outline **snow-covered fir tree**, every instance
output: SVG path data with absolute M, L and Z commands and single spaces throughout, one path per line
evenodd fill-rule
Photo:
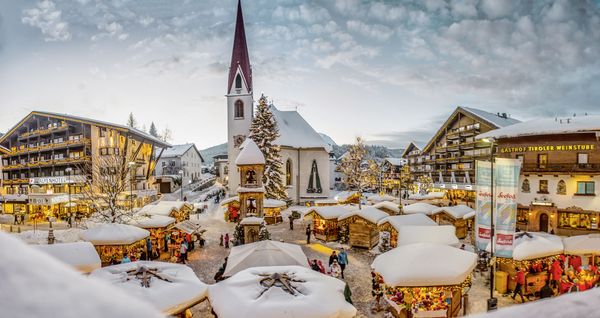
M 133 128 L 137 128 L 137 121 L 134 116 L 133 113 L 130 113 L 128 117 L 127 124 L 127 126 Z
M 258 236 L 259 240 L 269 240 L 270 238 L 270 234 L 264 222 L 260 225 L 259 233 Z
M 151 122 L 151 124 L 149 130 L 149 134 L 155 137 L 159 137 L 158 131 L 154 123 L 155 122 Z
M 287 199 L 282 172 L 282 168 L 283 164 L 281 158 L 279 145 L 273 143 L 279 136 L 279 130 L 275 119 L 265 96 L 263 94 L 258 102 L 255 114 L 251 124 L 249 136 L 258 146 L 265 158 L 265 168 L 263 178 L 266 192 L 265 196 L 269 199 L 276 199 L 283 200 Z

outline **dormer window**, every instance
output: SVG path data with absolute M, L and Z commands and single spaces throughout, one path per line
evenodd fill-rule
M 237 100 L 234 104 L 234 118 L 239 119 L 243 119 L 244 117 L 244 104 L 241 100 Z
M 240 89 L 242 88 L 242 79 L 240 74 L 238 73 L 235 80 L 235 88 L 239 90 Z

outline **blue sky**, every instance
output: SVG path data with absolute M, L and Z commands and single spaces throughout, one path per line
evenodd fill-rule
M 291 0 L 244 0 L 243 7 L 254 78 L 255 98 L 263 91 L 281 109 L 297 109 L 318 131 L 326 133 L 339 143 L 351 142 L 356 136 L 395 147 L 403 147 L 409 140 L 426 141 L 458 104 L 495 112 L 506 112 L 519 119 L 589 113 L 600 114 L 600 10 L 597 2 L 557 0 L 535 1 L 472 0 L 374 1 L 344 0 L 301 1 Z M 140 122 L 148 127 L 153 120 L 160 129 L 168 126 L 173 132 L 173 143 L 194 142 L 201 148 L 224 142 L 226 138 L 226 105 L 224 97 L 232 42 L 236 0 L 230 0 L 114 0 L 110 1 L 78 0 L 13 1 L 0 0 L 0 131 L 6 131 L 30 111 L 35 109 L 67 113 L 124 123 L 129 112 L 133 112 Z

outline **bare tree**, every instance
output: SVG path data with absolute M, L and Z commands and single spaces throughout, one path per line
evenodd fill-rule
M 172 131 L 167 127 L 166 126 L 160 136 L 160 139 L 164 142 L 170 142 L 172 139 Z
M 362 197 L 362 192 L 370 180 L 372 173 L 368 166 L 363 166 L 367 153 L 363 142 L 361 138 L 357 137 L 355 144 L 349 146 L 349 149 L 342 159 L 339 168 L 345 179 L 345 182 L 350 190 L 358 191 L 360 196 Z M 361 202 L 359 198 L 359 208 L 361 208 Z
M 125 156 L 119 155 L 96 155 L 92 157 L 92 164 L 88 163 L 80 166 L 80 170 L 87 176 L 86 185 L 82 187 L 81 194 L 82 198 L 97 212 L 94 215 L 99 221 L 107 223 L 125 223 L 131 219 L 132 213 L 132 209 L 124 209 L 124 203 L 120 199 L 128 189 L 130 177 L 133 170 Z

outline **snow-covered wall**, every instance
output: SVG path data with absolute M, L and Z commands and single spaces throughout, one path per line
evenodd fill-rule
M 300 202 L 311 201 L 320 198 L 326 198 L 330 196 L 330 180 L 331 176 L 330 171 L 331 167 L 329 159 L 329 155 L 325 149 L 305 149 L 283 148 L 281 153 L 284 171 L 281 171 L 285 177 L 285 164 L 289 158 L 292 163 L 292 170 L 293 172 L 292 185 L 287 187 L 289 196 L 295 203 Z M 311 172 L 313 160 L 316 160 L 319 174 L 322 191 L 321 193 L 307 193 L 307 190 Z

